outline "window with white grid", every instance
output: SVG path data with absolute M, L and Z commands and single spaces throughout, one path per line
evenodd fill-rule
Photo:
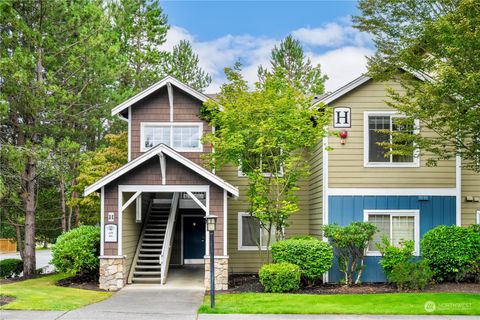
M 203 129 L 203 123 L 141 123 L 141 151 L 144 152 L 162 143 L 171 147 L 178 151 L 189 152 L 202 152 L 202 147 L 201 140 Z
M 364 213 L 365 220 L 371 223 L 377 227 L 379 231 L 374 236 L 367 249 L 367 254 L 374 255 L 380 254 L 377 248 L 377 244 L 381 243 L 381 239 L 385 236 L 394 246 L 400 246 L 403 241 L 411 240 L 414 241 L 415 255 L 419 254 L 419 210 L 365 210 Z

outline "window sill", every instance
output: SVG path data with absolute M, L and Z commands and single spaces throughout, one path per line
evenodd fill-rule
M 415 162 L 411 163 L 364 163 L 364 167 L 367 168 L 419 168 L 420 166 L 420 164 Z
M 365 256 L 369 257 L 367 256 L 376 257 L 382 257 L 382 254 L 380 252 L 376 251 L 367 251 L 365 255 Z M 421 255 L 417 252 L 413 252 L 413 256 L 418 257 Z
M 238 251 L 259 251 L 259 248 L 255 246 L 247 246 L 249 247 L 244 246 L 242 247 L 238 247 Z M 261 246 L 261 251 L 266 251 L 267 249 L 264 245 L 262 248 Z
M 181 148 L 177 148 L 169 147 L 172 148 L 174 151 L 179 152 L 187 152 L 198 153 L 203 152 L 203 148 L 189 149 Z M 147 148 L 143 147 L 140 150 L 140 152 L 146 152 L 155 147 L 151 147 Z

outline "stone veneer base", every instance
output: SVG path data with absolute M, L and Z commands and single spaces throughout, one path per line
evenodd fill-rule
M 215 257 L 214 265 L 215 267 L 215 291 L 222 290 L 228 290 L 228 257 Z M 205 288 L 207 291 L 210 290 L 210 261 L 209 257 L 205 257 Z
M 127 273 L 125 269 L 125 256 L 102 256 L 104 257 L 99 257 L 100 261 L 99 284 L 100 289 L 111 291 L 117 291 L 124 287 L 126 283 L 127 277 Z

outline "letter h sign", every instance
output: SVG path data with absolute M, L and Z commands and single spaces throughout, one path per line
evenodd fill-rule
M 338 107 L 333 109 L 333 127 L 336 128 L 350 128 L 351 126 L 351 109 L 348 107 Z

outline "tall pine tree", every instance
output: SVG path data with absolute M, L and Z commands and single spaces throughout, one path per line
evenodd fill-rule
M 202 91 L 211 83 L 212 79 L 199 65 L 199 56 L 193 52 L 191 45 L 188 41 L 182 39 L 178 45 L 174 46 L 173 50 L 168 57 L 166 69 L 166 74 L 170 75 L 195 89 Z
M 311 95 L 316 95 L 324 93 L 325 88 L 324 84 L 328 77 L 322 74 L 320 64 L 313 66 L 309 57 L 306 57 L 301 43 L 290 35 L 288 35 L 279 45 L 274 47 L 271 53 L 271 57 L 270 61 L 272 70 L 277 70 L 282 69 L 285 79 L 297 88 L 306 94 Z M 265 79 L 266 75 L 271 71 L 267 68 L 260 66 L 258 72 L 260 80 Z

